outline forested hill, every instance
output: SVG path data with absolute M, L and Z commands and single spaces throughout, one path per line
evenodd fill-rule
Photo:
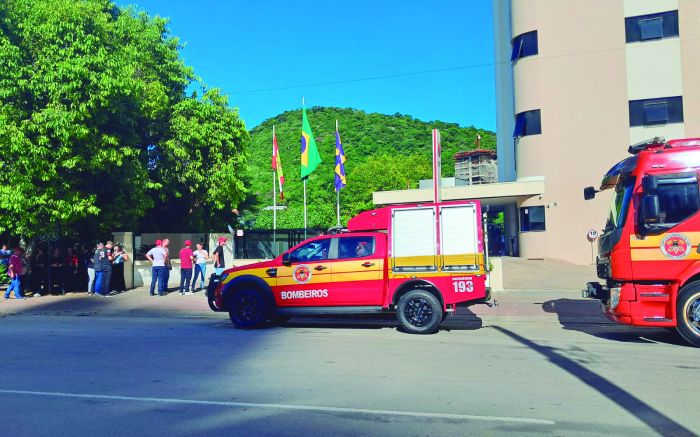
M 432 178 L 431 155 L 431 129 L 438 128 L 441 134 L 443 153 L 442 157 L 443 177 L 454 176 L 454 154 L 459 151 L 475 149 L 477 133 L 482 135 L 481 148 L 492 149 L 496 147 L 495 133 L 472 127 L 461 127 L 457 124 L 440 122 L 425 122 L 406 115 L 387 115 L 352 109 L 316 107 L 306 110 L 323 162 L 311 176 L 307 184 L 309 227 L 325 228 L 335 224 L 334 164 L 335 160 L 335 121 L 338 120 L 340 135 L 347 159 L 346 165 L 347 185 L 341 192 L 341 213 L 343 225 L 356 213 L 373 207 L 372 191 L 417 188 L 419 179 Z M 300 177 L 300 144 L 302 115 L 301 110 L 285 112 L 262 123 L 250 132 L 252 140 L 249 150 L 249 195 L 244 219 L 249 223 L 254 219 L 258 228 L 271 228 L 273 213 L 261 209 L 272 204 L 272 174 L 271 166 L 272 130 L 275 126 L 286 182 L 284 190 L 286 210 L 278 212 L 278 228 L 303 228 L 303 187 Z

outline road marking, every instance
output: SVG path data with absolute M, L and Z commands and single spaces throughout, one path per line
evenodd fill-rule
M 508 417 L 452 414 L 442 413 L 430 413 L 352 408 L 282 404 L 247 403 L 243 402 L 214 401 L 183 399 L 123 396 L 75 393 L 16 390 L 0 389 L 0 394 L 10 394 L 68 398 L 91 399 L 159 403 L 232 407 L 292 410 L 346 413 L 376 415 L 431 418 L 473 421 L 506 422 L 539 425 L 555 425 L 555 421 L 537 419 Z

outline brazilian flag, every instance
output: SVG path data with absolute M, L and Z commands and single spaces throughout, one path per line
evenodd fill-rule
M 303 116 L 302 124 L 301 147 L 301 180 L 306 179 L 318 166 L 321 162 L 321 158 L 314 138 L 311 129 L 306 113 L 305 108 L 302 108 Z

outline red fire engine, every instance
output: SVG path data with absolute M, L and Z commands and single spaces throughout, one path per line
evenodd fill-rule
M 600 190 L 614 189 L 612 202 L 606 225 L 599 241 L 599 252 L 597 260 L 597 274 L 606 284 L 589 283 L 583 296 L 602 300 L 607 316 L 617 322 L 636 326 L 673 327 L 689 342 L 700 348 L 700 195 L 699 189 L 700 153 L 700 138 L 667 141 L 656 138 L 630 147 L 631 156 L 618 163 L 604 176 Z M 592 186 L 584 189 L 584 198 L 592 199 L 597 191 Z
M 404 331 L 421 334 L 435 332 L 447 314 L 454 312 L 458 305 L 489 301 L 490 294 L 486 284 L 488 262 L 483 237 L 480 205 L 478 201 L 466 201 L 387 207 L 362 213 L 350 220 L 346 230 L 308 239 L 273 260 L 229 269 L 210 282 L 207 294 L 211 310 L 228 312 L 235 327 L 246 328 L 258 326 L 270 319 L 300 315 L 353 314 L 395 312 Z

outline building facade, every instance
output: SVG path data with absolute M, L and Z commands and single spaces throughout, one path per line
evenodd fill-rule
M 586 237 L 590 229 L 598 230 L 604 225 L 609 207 L 609 193 L 605 192 L 592 201 L 584 201 L 582 191 L 585 186 L 598 186 L 603 174 L 618 161 L 626 157 L 628 145 L 659 136 L 668 139 L 700 136 L 700 0 L 494 0 L 494 18 L 497 100 L 498 179 L 502 182 L 520 182 L 535 179 L 544 179 L 544 190 L 536 195 L 519 197 L 515 202 L 505 206 L 506 234 L 517 232 L 517 250 L 522 257 L 561 259 L 580 264 L 592 263 L 591 244 Z

